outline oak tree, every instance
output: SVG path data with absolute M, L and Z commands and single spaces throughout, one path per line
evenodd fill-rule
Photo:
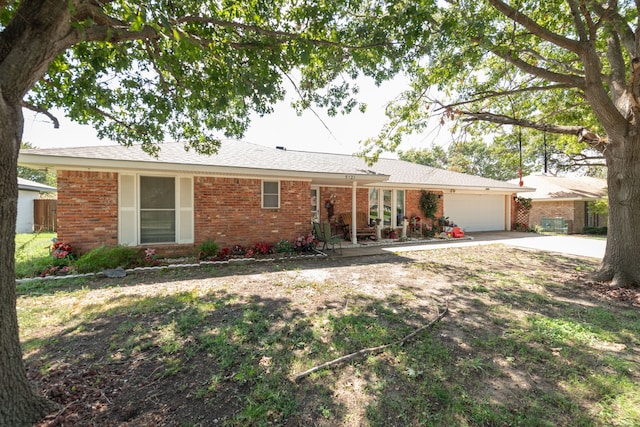
M 268 114 L 274 103 L 284 97 L 286 84 L 293 84 L 298 95 L 297 108 L 324 107 L 331 114 L 350 110 L 358 105 L 353 96 L 357 91 L 351 80 L 364 74 L 379 82 L 395 74 L 400 67 L 399 59 L 414 56 L 412 33 L 403 33 L 404 6 L 364 0 L 336 0 L 320 2 L 285 0 L 156 0 L 139 2 L 128 0 L 0 0 L 0 425 L 25 425 L 37 420 L 51 409 L 51 404 L 32 390 L 23 367 L 16 312 L 14 241 L 18 197 L 16 170 L 23 127 L 23 108 L 48 115 L 55 126 L 56 122 L 49 112 L 58 107 L 72 120 L 95 127 L 99 136 L 127 145 L 140 143 L 146 151 L 154 154 L 163 140 L 183 141 L 186 148 L 209 154 L 216 149 L 219 136 L 240 137 L 247 128 L 252 113 Z M 411 15 L 422 21 L 420 11 L 412 10 Z
M 404 94 L 402 101 L 389 108 L 390 120 L 379 136 L 367 141 L 364 148 L 375 156 L 380 150 L 394 150 L 405 134 L 425 129 L 431 115 L 440 114 L 443 122 L 454 123 L 453 127 L 470 126 L 486 135 L 494 131 L 496 126 L 527 129 L 558 136 L 557 143 L 569 155 L 587 162 L 599 156 L 606 164 L 609 200 L 609 226 L 605 255 L 595 279 L 609 282 L 613 286 L 638 286 L 640 282 L 640 265 L 637 261 L 640 245 L 640 31 L 638 19 L 640 3 L 627 0 L 551 0 L 542 2 L 535 0 L 481 0 L 475 1 L 446 0 L 435 2 L 438 10 L 430 14 L 420 42 L 424 48 L 422 60 L 414 61 L 406 72 L 412 79 L 412 90 Z

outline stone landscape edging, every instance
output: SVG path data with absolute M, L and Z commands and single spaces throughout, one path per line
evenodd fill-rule
M 328 255 L 317 250 L 316 253 L 300 255 L 293 257 L 285 257 L 255 258 L 251 257 L 247 258 L 232 258 L 228 260 L 216 261 L 201 261 L 196 263 L 171 264 L 159 266 L 137 267 L 122 269 L 126 274 L 149 271 L 157 271 L 171 269 L 200 267 L 214 265 L 227 265 L 245 262 L 273 262 L 281 260 L 288 260 L 321 257 L 327 257 Z M 48 280 L 56 280 L 87 277 L 108 277 L 104 270 L 100 272 L 83 273 L 62 275 L 48 275 L 43 277 L 39 277 L 16 279 L 16 285 L 20 284 Z

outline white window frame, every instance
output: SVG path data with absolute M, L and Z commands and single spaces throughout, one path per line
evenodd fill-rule
M 310 193 L 315 192 L 316 201 L 315 206 L 315 210 L 311 208 L 311 222 L 320 222 L 321 215 L 320 202 L 320 187 L 318 186 L 311 186 L 310 189 Z M 313 203 L 311 206 L 313 207 Z
M 402 188 L 396 188 L 378 187 L 373 189 L 377 192 L 378 200 L 378 217 L 384 222 L 384 191 L 391 191 L 391 227 L 401 227 L 402 223 L 398 224 L 396 214 L 398 201 L 397 198 L 398 191 L 402 191 L 404 194 L 404 203 L 403 210 L 406 217 L 406 203 L 407 191 Z M 369 204 L 369 208 L 368 212 L 371 212 L 371 199 L 369 196 L 368 200 Z M 382 207 L 382 213 L 380 210 Z
M 120 173 L 118 181 L 118 244 L 132 246 L 148 246 L 168 244 L 194 244 L 194 225 L 195 221 L 194 208 L 194 193 L 193 176 L 177 175 L 164 175 L 148 173 L 136 174 L 124 174 Z M 173 178 L 175 187 L 175 201 L 174 205 L 175 219 L 175 236 L 173 242 L 165 242 L 141 243 L 140 216 L 140 179 L 142 177 L 156 177 Z
M 179 215 L 179 209 L 178 205 L 179 201 L 178 186 L 179 180 L 173 176 L 162 176 L 142 174 L 138 176 L 138 201 L 137 214 L 139 219 L 137 228 L 138 234 L 138 240 L 141 245 L 168 244 L 177 243 L 178 237 Z M 157 209 L 143 209 L 142 204 L 142 199 L 143 195 L 142 188 L 142 181 L 146 178 L 156 178 L 173 180 L 174 193 L 173 206 L 171 209 L 167 208 Z M 160 241 L 156 242 L 142 242 L 142 222 L 143 212 L 173 212 L 173 231 L 174 235 L 173 240 Z M 164 191 L 168 192 L 169 185 L 168 187 L 163 187 Z
M 261 205 L 262 209 L 280 209 L 281 196 L 280 198 L 281 192 L 281 184 L 279 180 L 262 180 L 261 185 Z M 265 206 L 265 196 L 273 196 L 277 196 L 277 206 Z M 277 184 L 277 194 L 271 193 L 265 193 L 265 184 L 268 183 L 274 184 L 273 183 Z

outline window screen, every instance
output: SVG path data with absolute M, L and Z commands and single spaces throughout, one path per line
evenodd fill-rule
M 271 182 L 263 181 L 263 208 L 279 208 L 279 182 Z
M 140 177 L 140 241 L 142 244 L 155 243 L 172 243 L 176 241 L 175 198 L 175 179 L 164 177 L 143 177 Z

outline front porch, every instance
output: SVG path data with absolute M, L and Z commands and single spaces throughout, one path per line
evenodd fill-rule
M 346 240 L 342 242 L 342 251 L 336 251 L 328 250 L 324 252 L 329 256 L 353 257 L 380 254 L 392 252 L 396 249 L 405 251 L 409 248 L 416 247 L 415 250 L 420 250 L 423 245 L 436 245 L 450 243 L 460 243 L 466 241 L 474 241 L 474 236 L 465 235 L 465 237 L 457 238 L 425 238 L 409 237 L 406 239 L 391 239 L 369 240 L 360 240 L 355 244 Z

